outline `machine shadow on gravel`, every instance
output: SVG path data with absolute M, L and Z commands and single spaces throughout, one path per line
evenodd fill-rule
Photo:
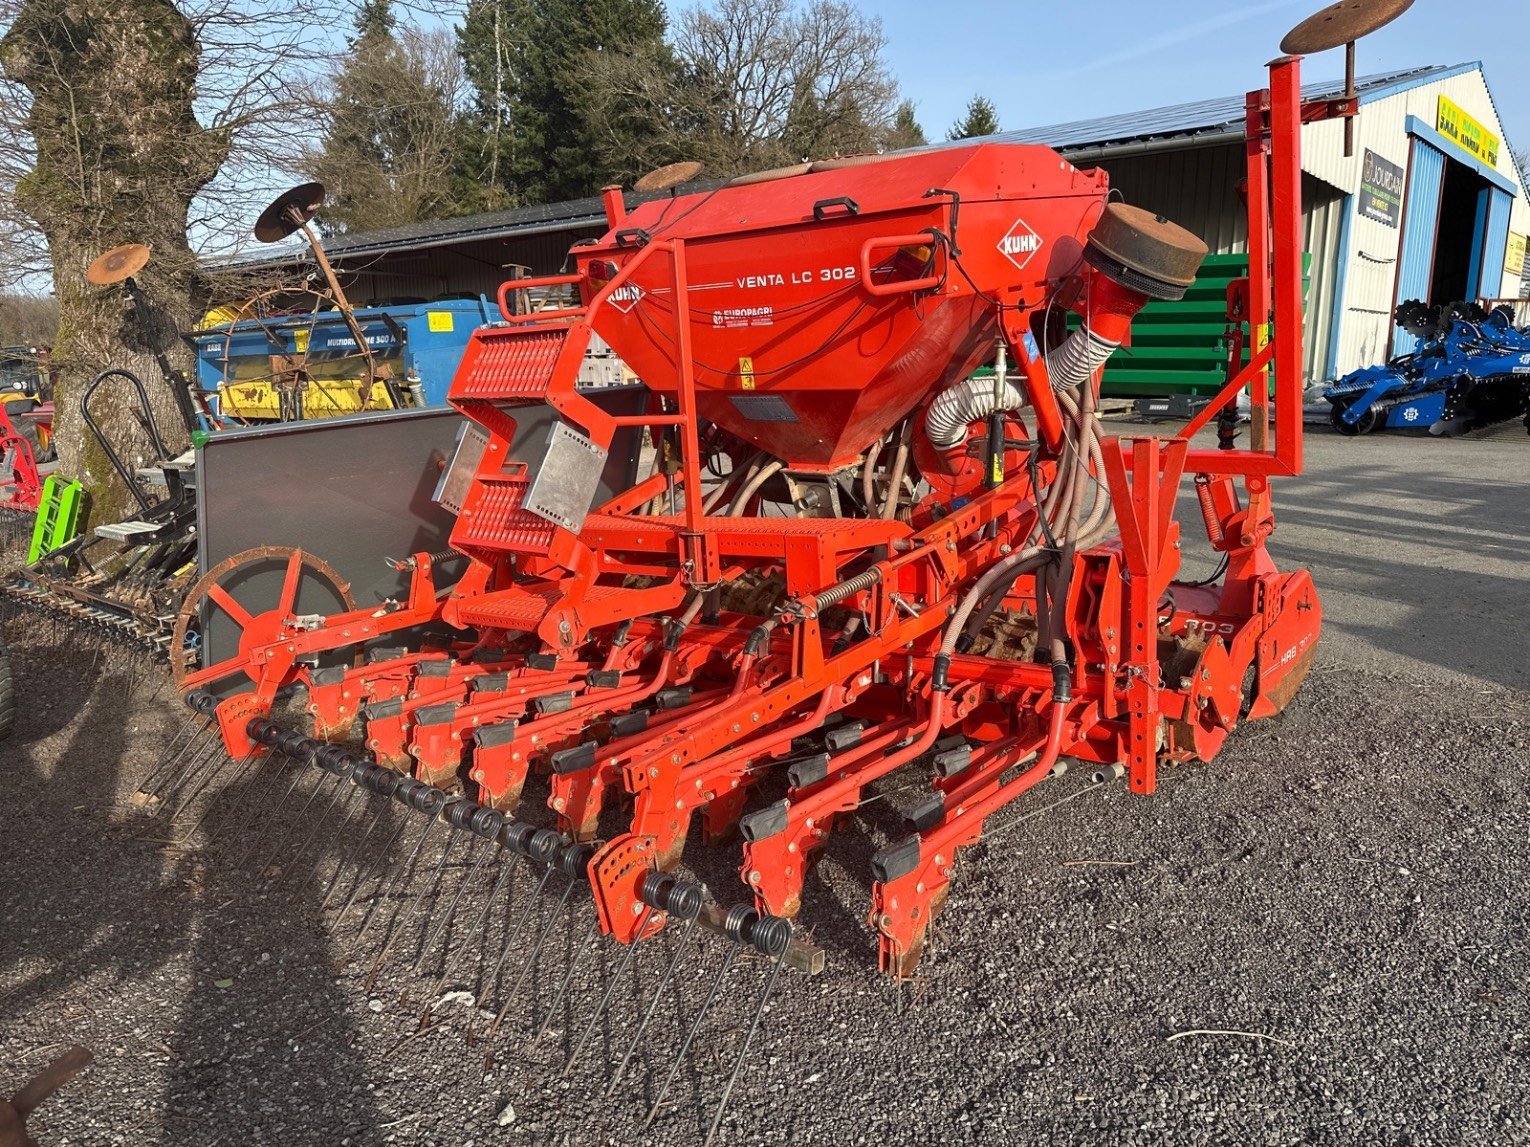
M 14 734 L 0 745 L 0 775 L 27 797 L 5 817 L 0 866 L 0 1054 L 6 1066 L 31 1067 L 40 1040 L 91 1042 L 92 1015 L 118 1006 L 100 996 L 158 997 L 167 979 L 170 991 L 151 1006 L 179 1011 L 179 1027 L 156 1035 L 175 1057 L 161 1107 L 164 1144 L 261 1143 L 377 1142 L 371 1099 L 334 971 L 335 962 L 311 883 L 282 889 L 277 907 L 247 872 L 222 864 L 222 853 L 243 851 L 251 834 L 241 818 L 203 846 L 182 838 L 183 827 L 129 808 L 123 795 L 141 779 L 147 765 L 132 749 L 163 740 L 152 681 L 133 680 L 108 650 L 54 647 L 45 633 L 30 636 L 12 624 L 8 632 L 21 704 Z M 158 1078 L 145 1064 L 120 1079 L 135 1091 L 154 1091 Z M 190 951 L 189 993 L 180 963 Z M 108 1100 L 85 1101 L 97 1117 Z
M 152 842 L 135 840 L 133 828 L 114 812 L 132 738 L 126 712 L 132 703 L 125 678 L 88 650 L 61 652 L 21 638 L 11 645 L 19 699 L 17 727 L 0 749 L 0 775 L 26 797 L 6 818 L 0 885 L 0 915 L 9 925 L 0 930 L 0 1012 L 12 1015 L 68 992 L 97 971 L 109 970 L 125 981 L 162 966 L 185 946 L 188 905 L 185 890 Z M 40 764 L 51 752 L 44 743 L 63 734 L 69 739 L 44 777 Z
M 178 1047 L 183 1052 L 169 1079 L 164 1101 L 167 1143 L 195 1145 L 229 1141 L 230 1129 L 237 1129 L 237 1142 L 248 1147 L 314 1143 L 370 1144 L 381 1141 L 362 1055 L 354 1048 L 358 1033 L 347 1011 L 347 993 L 335 971 L 339 957 L 323 921 L 312 867 L 294 870 L 287 879 L 278 867 L 255 871 L 273 849 L 272 826 L 247 820 L 244 813 L 263 792 L 258 774 L 224 791 L 202 825 L 204 835 L 191 876 L 198 904 L 191 950 L 191 991 L 182 1004 Z M 320 869 L 336 858 L 321 852 L 308 861 Z

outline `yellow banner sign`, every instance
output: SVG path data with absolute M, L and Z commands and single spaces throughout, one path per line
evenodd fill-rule
M 1527 246 L 1527 236 L 1511 232 L 1509 236 L 1505 262 L 1505 273 L 1511 276 L 1522 277 L 1524 272 Z
M 1438 101 L 1436 129 L 1465 151 L 1481 160 L 1488 165 L 1496 168 L 1500 144 L 1499 138 L 1447 97 L 1441 94 Z

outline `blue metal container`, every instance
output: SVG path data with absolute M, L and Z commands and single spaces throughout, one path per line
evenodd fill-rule
M 342 315 L 334 310 L 245 319 L 199 331 L 194 337 L 197 352 L 199 385 L 216 395 L 220 414 L 253 421 L 292 417 L 320 417 L 412 405 L 441 406 L 472 331 L 498 317 L 497 306 L 482 296 L 477 298 L 356 309 L 355 315 L 377 367 L 387 367 L 388 383 L 375 383 L 369 393 L 362 394 L 366 363 Z M 277 392 L 302 377 L 300 403 Z

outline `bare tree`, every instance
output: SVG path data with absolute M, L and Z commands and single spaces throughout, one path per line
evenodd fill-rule
M 61 466 L 91 489 L 98 517 L 108 519 L 125 499 L 98 447 L 84 435 L 78 412 L 79 393 L 90 376 L 110 366 L 130 368 L 149 386 L 167 436 L 184 444 L 185 436 L 151 352 L 163 349 L 177 368 L 191 372 L 190 355 L 177 336 L 194 325 L 214 288 L 198 256 L 237 251 L 261 202 L 286 178 L 271 169 L 294 164 L 293 128 L 305 121 L 299 78 L 323 63 L 323 30 L 336 20 L 327 0 L 309 0 L 301 8 L 271 0 L 63 0 L 0 0 L 0 254 L 35 293 L 45 274 L 57 299 L 58 433 Z M 133 241 L 151 244 L 154 258 L 138 278 L 150 305 L 149 319 L 141 323 L 125 309 L 121 291 L 101 291 L 85 281 L 85 267 L 102 250 Z M 136 462 L 147 450 L 124 408 L 106 413 L 105 426 Z
M 814 0 L 800 11 L 791 0 L 724 0 L 712 7 L 690 9 L 680 16 L 673 39 L 672 58 L 660 52 L 589 60 L 596 98 L 590 113 L 598 140 L 624 140 L 631 153 L 615 157 L 629 170 L 652 167 L 681 155 L 703 161 L 711 175 L 729 175 L 833 155 L 881 150 L 896 121 L 897 88 L 881 56 L 886 42 L 880 20 L 841 0 Z M 652 133 L 601 130 L 601 126 L 626 120 L 652 125 Z

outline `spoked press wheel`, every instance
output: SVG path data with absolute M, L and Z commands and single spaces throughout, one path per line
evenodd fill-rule
M 171 661 L 175 682 L 183 689 L 208 687 L 243 675 L 255 648 L 273 642 L 286 631 L 289 619 L 301 615 L 348 612 L 356 608 L 348 583 L 326 562 L 297 548 L 261 546 L 233 555 L 209 570 L 189 591 L 178 614 L 172 636 Z

